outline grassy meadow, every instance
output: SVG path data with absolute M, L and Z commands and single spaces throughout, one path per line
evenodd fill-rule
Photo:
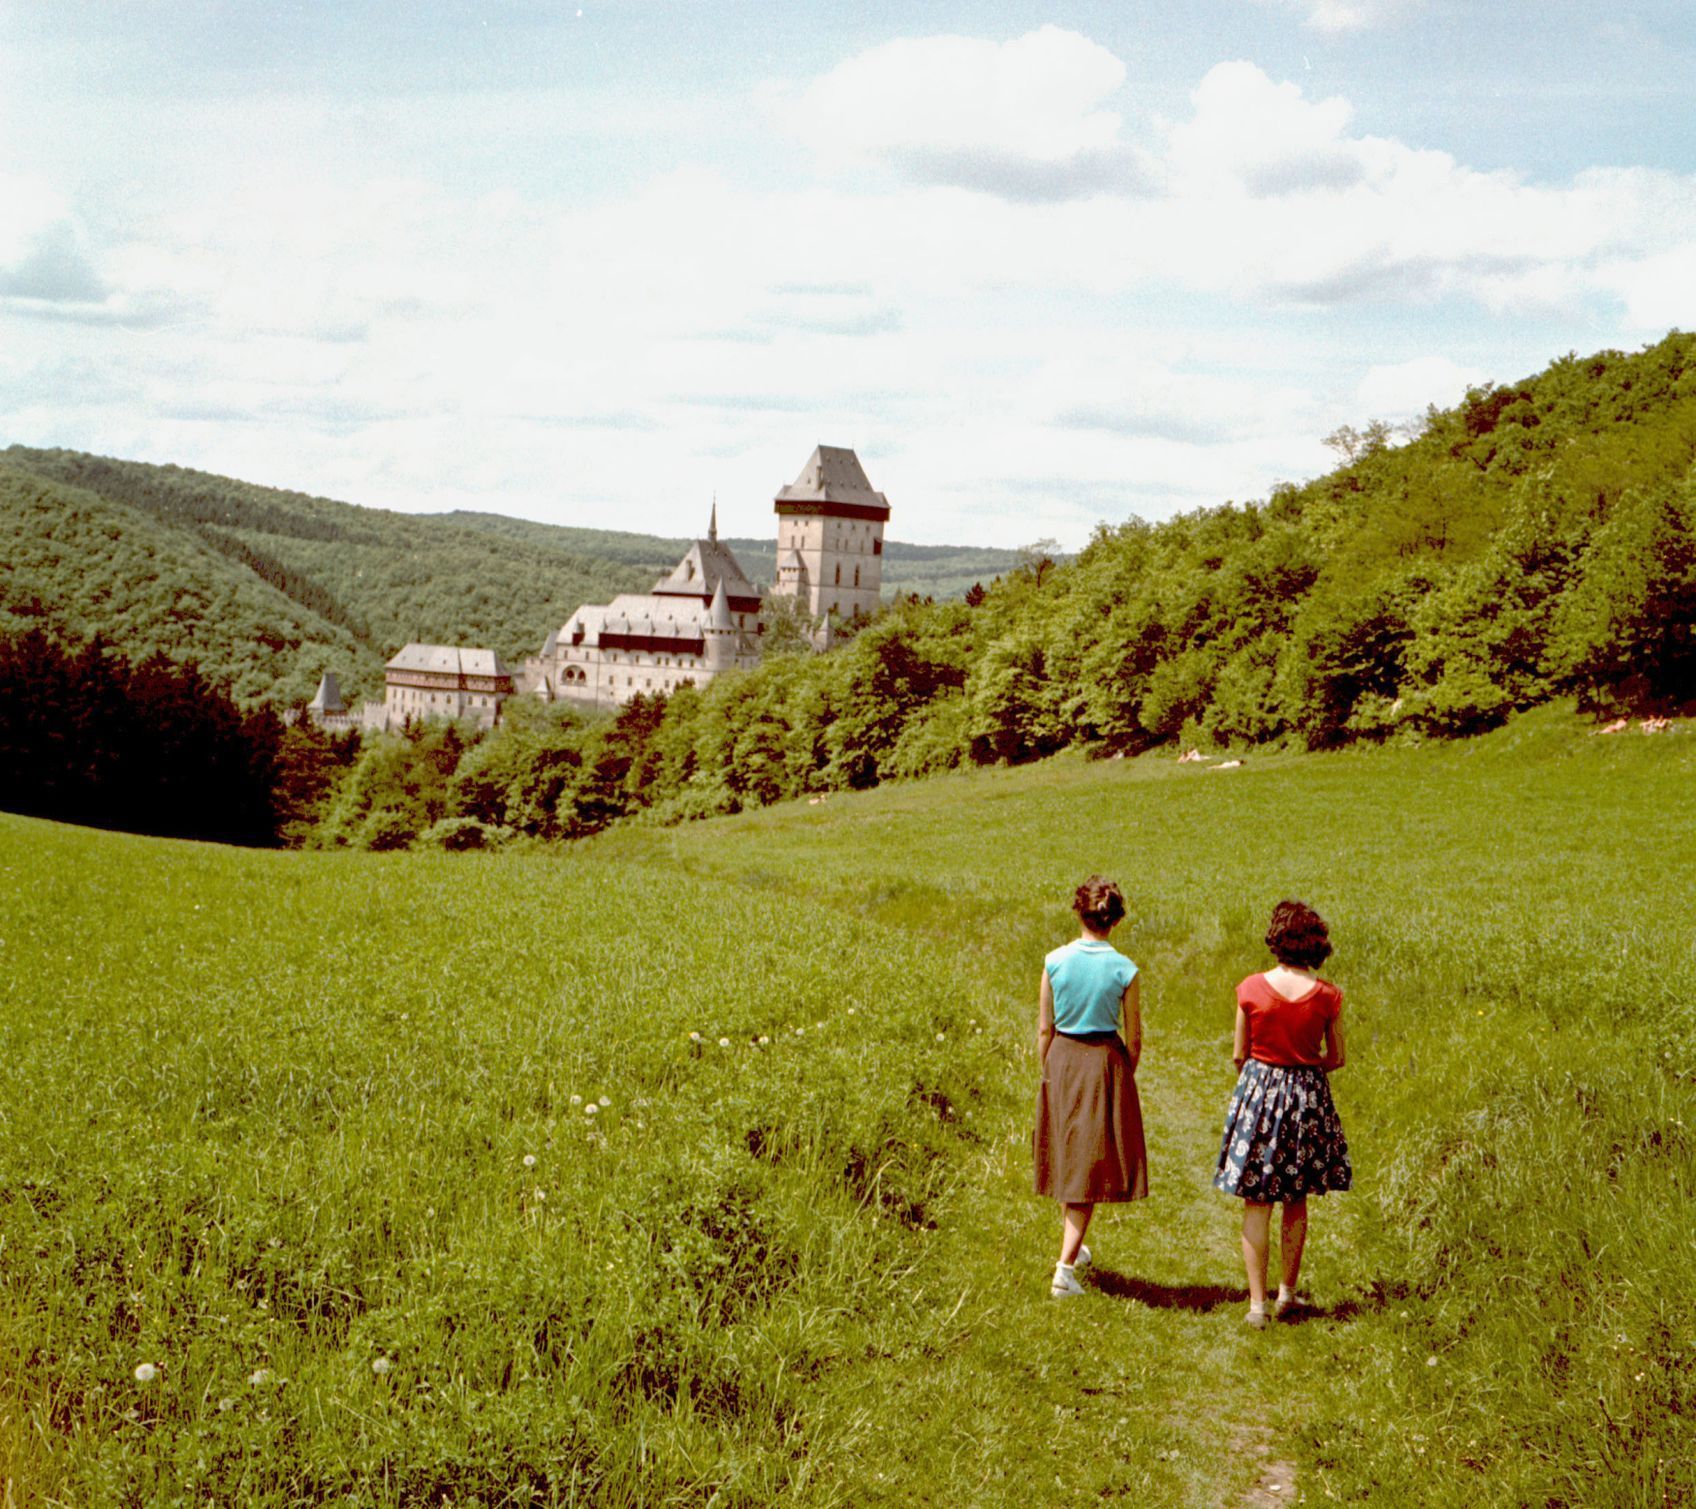
M 0 1497 L 16 1504 L 1027 1504 L 1134 1498 L 1146 1504 L 1666 1505 L 1696 1496 L 1696 1190 L 1695 736 L 1591 738 L 1554 708 L 1464 744 L 1254 758 L 1234 772 L 1178 767 L 1169 756 L 974 772 L 674 828 L 627 826 L 570 848 L 484 855 L 243 852 L 0 818 Z M 1355 1191 L 1314 1202 L 1306 1278 L 1316 1313 L 1258 1334 L 1246 1330 L 1234 1203 L 1209 1188 L 1231 1070 L 1232 985 L 1260 965 L 1265 912 L 1285 893 L 1311 900 L 1332 921 L 1351 1057 L 1333 1083 L 1355 1157 Z M 1098 1214 L 1091 1294 L 1061 1307 L 1046 1299 L 1059 1219 L 1028 1192 L 1035 986 L 1042 953 L 1070 935 L 1069 888 L 1097 868 L 1122 881 L 1133 913 L 1116 941 L 1143 966 L 1151 1199 Z

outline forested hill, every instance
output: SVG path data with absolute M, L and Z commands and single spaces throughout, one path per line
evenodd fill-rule
M 923 569 L 938 596 L 950 570 L 962 581 L 1002 577 L 982 602 L 909 606 L 867 641 L 859 661 L 896 645 L 902 664 L 883 670 L 860 736 L 852 658 L 800 670 L 779 665 L 686 704 L 698 715 L 763 721 L 755 749 L 793 738 L 780 781 L 764 771 L 761 790 L 803 789 L 839 762 L 858 782 L 972 758 L 1025 758 L 1079 742 L 1126 749 L 1181 736 L 1238 744 L 1288 737 L 1319 745 L 1406 728 L 1462 734 L 1564 691 L 1601 703 L 1678 706 L 1696 699 L 1696 480 L 1696 337 L 1676 333 L 1642 352 L 1568 356 L 1523 381 L 1473 390 L 1456 408 L 1430 412 L 1418 438 L 1398 445 L 1380 425 L 1334 437 L 1346 464 L 1314 482 L 1156 524 L 1108 525 L 1075 561 L 1009 570 L 1006 556 L 889 547 L 892 583 Z M 0 454 L 0 628 L 50 619 L 138 658 L 156 648 L 193 657 L 241 698 L 308 696 L 321 670 L 336 668 L 352 692 L 376 693 L 382 660 L 408 639 L 487 644 L 518 660 L 580 603 L 647 586 L 677 556 L 680 540 L 580 531 L 472 514 L 423 517 L 366 509 L 183 470 L 15 446 Z M 753 541 L 736 541 L 756 578 L 764 563 Z
M 1381 425 L 1332 437 L 1353 458 L 1332 474 L 1258 502 L 1207 509 L 1162 523 L 1106 526 L 1074 561 L 1025 563 L 969 602 L 902 601 L 829 654 L 775 653 L 757 668 L 658 700 L 635 699 L 615 719 L 580 727 L 523 707 L 469 753 L 452 729 L 423 730 L 405 748 L 368 747 L 323 808 L 319 840 L 367 846 L 580 836 L 642 811 L 663 820 L 702 816 L 977 764 L 1027 761 L 1070 747 L 1117 754 L 1176 742 L 1240 750 L 1270 742 L 1321 749 L 1354 741 L 1479 733 L 1541 702 L 1572 696 L 1591 711 L 1696 712 L 1696 337 L 1675 335 L 1640 353 L 1566 358 L 1526 381 L 1471 391 L 1457 408 L 1429 413 L 1418 437 L 1397 446 Z
M 1591 705 L 1678 708 L 1696 701 L 1696 336 L 1676 333 L 1642 352 L 1563 357 L 1534 378 L 1472 390 L 1455 409 L 1429 411 L 1416 439 L 1396 446 L 1381 425 L 1335 436 L 1346 465 L 1304 486 L 1280 488 L 1266 502 L 1207 510 L 1154 527 L 1135 522 L 1103 531 L 1081 556 L 1041 581 L 1012 577 L 971 617 L 963 726 L 977 749 L 1017 758 L 1082 740 L 1128 749 L 1178 737 L 1241 744 L 1291 737 L 1315 747 L 1402 730 L 1467 734 L 1555 695 L 1575 694 Z
M 192 658 L 243 701 L 305 699 L 325 669 L 335 669 L 348 696 L 380 696 L 383 662 L 411 640 L 490 646 L 514 663 L 530 653 L 581 604 L 645 589 L 673 566 L 687 545 L 683 539 L 554 526 L 480 513 L 417 515 L 367 508 L 179 468 L 15 445 L 0 453 L 0 630 L 46 620 L 81 637 L 101 634 L 127 657 L 139 660 L 158 648 L 179 659 Z M 889 543 L 884 590 L 950 597 L 1012 568 L 1015 552 Z M 754 579 L 770 582 L 776 560 L 774 538 L 731 542 Z
M 449 521 L 350 505 L 178 468 L 13 446 L 0 454 L 8 570 L 0 573 L 0 619 L 39 614 L 82 636 L 98 633 L 132 659 L 162 648 L 177 658 L 197 658 L 205 671 L 243 700 L 309 698 L 323 669 L 335 669 L 348 695 L 380 696 L 383 662 L 408 640 L 486 645 L 515 660 L 531 653 L 581 603 L 650 585 L 656 570 L 537 542 L 511 540 Z

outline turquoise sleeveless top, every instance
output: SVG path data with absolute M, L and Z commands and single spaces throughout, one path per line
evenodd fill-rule
M 1138 972 L 1137 966 L 1106 941 L 1079 939 L 1049 953 L 1044 961 L 1054 1000 L 1054 1024 L 1057 1030 L 1070 1035 L 1115 1031 L 1119 1029 L 1120 1003 L 1124 992 Z

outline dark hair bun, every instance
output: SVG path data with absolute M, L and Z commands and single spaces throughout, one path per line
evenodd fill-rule
M 1316 969 L 1330 957 L 1333 951 L 1325 921 L 1317 912 L 1300 901 L 1286 898 L 1274 908 L 1265 939 L 1267 945 L 1280 964 L 1303 969 Z
M 1078 886 L 1074 894 L 1073 908 L 1083 923 L 1099 934 L 1107 932 L 1125 917 L 1127 909 L 1122 892 L 1116 884 L 1102 875 L 1097 874 L 1091 876 Z

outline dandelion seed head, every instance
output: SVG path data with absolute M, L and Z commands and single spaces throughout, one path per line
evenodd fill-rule
M 701 1034 L 697 1031 L 691 1031 L 688 1036 L 690 1041 L 698 1044 L 701 1040 Z
M 228 1412 L 234 1408 L 236 1403 L 235 1399 L 229 1396 L 225 1396 L 219 1399 L 218 1408 L 220 1412 Z
M 535 1154 L 526 1154 L 523 1158 L 522 1162 L 524 1167 L 531 1168 L 535 1166 L 537 1160 Z
M 545 1203 L 546 1197 L 546 1193 L 544 1189 L 540 1187 L 535 1187 L 532 1192 L 532 1197 L 535 1202 L 540 1203 Z
M 253 1386 L 262 1386 L 269 1382 L 273 1376 L 270 1369 L 261 1367 L 249 1375 L 249 1383 Z
M 718 1039 L 718 1045 L 722 1048 L 728 1048 L 730 1045 L 730 1039 L 727 1037 L 722 1037 Z
M 582 1096 L 579 1094 L 572 1094 L 569 1098 L 569 1103 L 574 1106 L 582 1104 Z
M 386 1357 L 380 1356 L 372 1360 L 371 1369 L 374 1374 L 380 1376 L 387 1373 L 391 1367 L 391 1361 Z
M 592 1102 L 584 1107 L 585 1114 L 592 1117 L 598 1114 L 600 1107 L 596 1104 Z
M 1430 1355 L 1426 1360 L 1426 1365 L 1429 1367 L 1435 1367 L 1438 1363 L 1438 1358 L 1434 1355 Z
M 604 1109 L 610 1107 L 612 1103 L 609 1097 L 603 1095 L 598 1098 L 598 1105 Z
M 945 1041 L 945 1033 L 939 1031 L 936 1034 L 936 1041 L 941 1042 Z
M 134 1377 L 137 1382 L 143 1384 L 151 1383 L 157 1378 L 159 1370 L 153 1363 L 143 1362 L 134 1369 Z

